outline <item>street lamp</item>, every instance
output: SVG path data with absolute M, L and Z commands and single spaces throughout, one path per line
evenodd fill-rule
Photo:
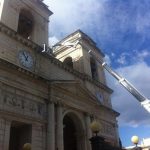
M 98 121 L 94 120 L 90 125 L 90 127 L 92 131 L 95 135 L 89 139 L 91 143 L 92 149 L 93 150 L 105 150 L 103 149 L 108 150 L 121 150 L 117 147 L 115 147 L 108 143 L 108 141 L 107 143 L 103 137 L 98 135 L 99 131 L 100 132 L 102 128 L 102 126 Z
M 101 128 L 101 126 L 99 122 L 95 121 L 93 121 L 90 125 L 90 127 L 93 133 L 97 134 L 96 135 L 96 137 L 99 132 Z
M 137 150 L 140 150 L 141 148 L 137 146 L 139 141 L 139 137 L 135 135 L 136 136 L 132 136 L 131 140 L 134 145 L 135 143 L 135 148 L 133 149 Z
M 31 150 L 31 144 L 29 143 L 25 143 L 23 146 L 23 150 Z
M 132 136 L 131 140 L 133 144 L 135 144 L 137 148 L 137 145 L 139 141 L 139 137 L 137 136 Z
M 104 142 L 104 138 L 100 136 L 98 136 L 99 131 L 101 130 L 101 126 L 99 122 L 95 121 L 93 121 L 90 125 L 90 127 L 92 131 L 95 135 L 89 139 L 91 143 L 92 149 L 93 150 L 98 150 L 103 149 Z

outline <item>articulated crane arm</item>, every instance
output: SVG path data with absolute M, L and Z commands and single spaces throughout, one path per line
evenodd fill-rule
M 97 57 L 96 58 L 96 54 L 92 51 L 90 50 L 89 52 L 102 66 L 104 68 L 115 78 L 119 81 L 120 84 L 134 96 L 141 104 L 150 114 L 150 100 L 144 96 L 130 83 L 124 78 L 119 75 L 108 66 L 106 62 L 104 62 Z

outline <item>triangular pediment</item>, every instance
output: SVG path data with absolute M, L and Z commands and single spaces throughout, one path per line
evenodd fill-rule
M 73 80 L 64 80 L 58 81 L 58 80 L 51 83 L 51 93 L 54 101 L 55 99 L 59 104 L 59 102 L 65 106 L 68 107 L 68 106 L 78 110 L 83 110 L 81 111 L 87 112 L 93 114 L 93 110 L 95 112 L 100 112 L 100 110 L 104 112 L 110 111 L 108 112 L 113 113 L 115 113 L 116 116 L 119 114 L 113 110 L 113 109 L 106 106 L 98 100 L 98 98 L 89 90 L 85 86 L 82 82 Z
M 54 84 L 53 85 L 58 87 L 61 92 L 65 93 L 67 95 L 73 96 L 75 98 L 81 99 L 85 101 L 88 101 L 100 104 L 100 103 L 97 99 L 95 95 L 85 87 L 85 86 L 78 82 L 69 82 L 65 81 L 67 82 L 63 81 L 65 82 L 57 82 Z

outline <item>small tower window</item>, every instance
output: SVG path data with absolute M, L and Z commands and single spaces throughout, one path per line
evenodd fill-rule
M 71 68 L 73 68 L 73 62 L 71 57 L 67 57 L 63 62 L 64 64 Z
M 96 80 L 98 79 L 97 68 L 97 66 L 95 60 L 91 57 L 90 59 L 91 71 L 92 78 Z
M 33 28 L 33 17 L 31 13 L 27 10 L 24 9 L 20 11 L 19 18 L 18 27 L 18 31 L 17 32 L 21 35 L 26 38 L 29 38 L 31 35 Z

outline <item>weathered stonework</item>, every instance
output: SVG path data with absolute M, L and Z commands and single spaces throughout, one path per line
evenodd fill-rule
M 69 125 L 73 128 L 72 131 L 76 136 L 74 137 L 76 150 L 91 150 L 89 139 L 92 135 L 92 133 L 89 127 L 93 119 L 97 120 L 101 123 L 102 127 L 100 135 L 104 137 L 114 145 L 118 145 L 119 138 L 117 130 L 117 123 L 116 118 L 119 114 L 112 109 L 110 98 L 112 91 L 106 84 L 103 68 L 97 68 L 98 79 L 93 79 L 91 73 L 90 56 L 87 51 L 89 47 L 91 49 L 102 59 L 104 55 L 96 46 L 94 42 L 85 34 L 79 30 L 64 39 L 57 44 L 65 43 L 67 41 L 76 42 L 79 38 L 81 42 L 76 48 L 60 46 L 56 47 L 55 51 L 49 48 L 48 47 L 46 52 L 42 52 L 42 42 L 47 43 L 48 39 L 48 18 L 52 13 L 41 0 L 12 0 L 1 0 L 0 7 L 0 89 L 0 150 L 14 150 L 15 144 L 21 149 L 24 143 L 32 143 L 32 150 L 68 150 L 67 148 L 66 140 L 68 133 L 65 128 Z M 30 37 L 26 38 L 17 33 L 19 14 L 22 9 L 30 10 L 31 5 L 33 8 L 31 12 L 34 18 L 34 29 Z M 23 65 L 19 60 L 19 53 L 21 50 L 29 53 L 33 59 L 33 64 L 31 68 Z M 73 68 L 71 68 L 62 62 L 68 57 L 73 58 Z M 100 92 L 102 95 L 102 100 L 100 101 L 96 94 Z M 17 136 L 21 136 L 19 140 L 16 140 Z M 24 59 L 28 60 L 27 55 Z M 6 11 L 10 8 L 8 12 Z

